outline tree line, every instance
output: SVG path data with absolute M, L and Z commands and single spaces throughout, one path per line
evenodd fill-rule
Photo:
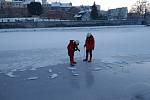
M 143 16 L 147 13 L 146 12 L 150 11 L 150 3 L 146 0 L 137 0 L 137 1 L 132 7 L 130 11 L 130 13 L 135 13 L 139 15 L 139 16 Z M 37 15 L 38 16 L 42 14 L 43 12 L 43 8 L 40 2 L 31 2 L 31 3 L 27 5 L 27 8 L 30 14 L 33 15 Z M 93 5 L 92 4 L 90 16 L 91 20 L 106 19 L 100 14 L 99 16 L 97 8 L 95 1 Z

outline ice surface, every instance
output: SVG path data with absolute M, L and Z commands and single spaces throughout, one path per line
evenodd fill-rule
M 76 76 L 80 75 L 77 73 L 72 74 L 75 76 Z
M 18 71 L 25 71 L 27 69 L 21 69 Z
M 30 77 L 26 79 L 30 80 L 35 80 L 39 78 L 37 77 Z
M 75 67 L 66 67 L 71 70 L 75 70 L 77 68 Z
M 75 97 L 81 97 L 85 100 L 150 100 L 150 85 L 149 87 L 150 79 L 149 67 L 150 57 L 150 49 L 149 42 L 150 44 L 149 33 L 150 27 L 138 26 L 111 26 L 107 27 L 92 27 L 56 28 L 34 29 L 4 29 L 0 30 L 0 72 L 5 74 L 11 77 L 15 77 L 17 71 L 24 71 L 18 73 L 25 73 L 29 71 L 39 73 L 43 67 L 43 71 L 47 67 L 46 71 L 41 73 L 41 76 L 43 80 L 48 77 L 56 80 L 56 85 L 50 82 L 50 88 L 54 88 L 55 92 L 53 96 L 53 90 L 49 92 L 51 92 L 53 97 L 59 93 L 60 96 L 64 96 L 65 92 L 59 92 L 59 90 L 62 91 L 66 90 L 67 96 L 70 95 L 71 99 L 74 97 L 79 100 L 81 99 Z M 93 59 L 92 63 L 85 63 L 81 61 L 85 58 L 85 50 L 83 46 L 85 41 L 86 33 L 90 32 L 94 35 L 96 43 L 95 48 L 93 52 Z M 80 42 L 79 49 L 80 47 L 81 52 L 75 52 L 75 60 L 78 63 L 73 67 L 69 67 L 69 59 L 67 53 L 67 46 L 70 39 L 79 40 Z M 34 80 L 38 79 L 38 77 L 29 77 L 28 80 Z M 55 100 L 61 99 L 56 96 Z M 71 73 L 72 69 L 76 73 Z M 60 73 L 60 78 L 57 78 L 59 73 Z M 59 69 L 64 68 L 63 71 Z M 42 82 L 41 81 L 42 86 L 44 86 Z M 72 74 L 76 76 L 75 78 Z M 58 66 L 58 68 L 54 68 Z
M 119 60 L 122 65 L 122 63 L 126 64 L 131 62 L 150 61 L 150 47 L 148 43 L 150 42 L 149 39 L 150 36 L 149 31 L 149 27 L 139 26 L 111 26 L 107 27 L 85 27 L 63 28 L 59 28 L 31 29 L 4 29 L 0 30 L 0 70 L 4 72 L 8 72 L 14 69 L 22 70 L 20 69 L 31 69 L 36 70 L 37 68 L 44 67 L 50 65 L 55 65 L 64 63 L 68 63 L 68 59 L 67 50 L 66 48 L 68 43 L 70 39 L 79 40 L 80 42 L 79 48 L 81 49 L 81 53 L 75 53 L 75 57 L 81 60 L 85 58 L 85 51 L 83 47 L 86 35 L 86 33 L 90 32 L 94 35 L 96 43 L 95 49 L 94 52 L 94 59 L 100 59 L 106 62 L 113 63 Z M 143 41 L 138 41 L 141 40 Z
M 150 98 L 150 84 L 148 83 L 137 83 L 130 85 L 127 89 L 128 93 L 127 91 L 128 95 L 130 95 L 131 100 L 149 100 Z
M 52 69 L 50 69 L 47 71 L 51 73 L 52 71 Z
M 58 74 L 53 74 L 49 76 L 51 77 L 50 78 L 54 79 L 54 78 L 58 77 Z
M 29 69 L 32 70 L 33 70 L 33 71 L 37 69 L 33 67 L 34 68 Z
M 5 74 L 8 75 L 10 77 L 15 77 L 15 75 L 13 75 L 13 72 L 9 72 Z
M 97 67 L 98 68 L 94 68 L 93 71 L 96 71 L 103 70 L 103 68 Z

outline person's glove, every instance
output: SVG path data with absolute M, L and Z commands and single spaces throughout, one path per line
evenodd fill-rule
M 91 49 L 94 50 L 94 49 L 95 48 Z
M 86 47 L 84 44 L 84 49 Z
M 75 48 L 74 51 L 77 51 L 77 48 Z

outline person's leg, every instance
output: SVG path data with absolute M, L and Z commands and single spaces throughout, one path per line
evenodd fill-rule
M 86 50 L 86 60 L 88 60 L 88 58 L 89 50 Z
M 90 55 L 90 59 L 89 62 L 93 61 L 92 60 L 92 50 L 89 50 Z
M 86 49 L 86 59 L 85 57 L 84 61 L 88 61 L 88 56 L 89 50 Z
M 70 57 L 70 64 L 73 65 L 74 63 L 74 56 L 72 54 Z
M 70 60 L 70 64 L 71 64 L 72 58 L 73 57 L 69 56 Z

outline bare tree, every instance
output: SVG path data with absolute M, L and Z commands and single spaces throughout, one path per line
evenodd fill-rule
M 146 12 L 146 11 L 150 10 L 150 2 L 149 4 L 147 0 L 138 0 L 132 7 L 130 11 L 132 13 L 137 13 L 138 15 L 143 16 Z

